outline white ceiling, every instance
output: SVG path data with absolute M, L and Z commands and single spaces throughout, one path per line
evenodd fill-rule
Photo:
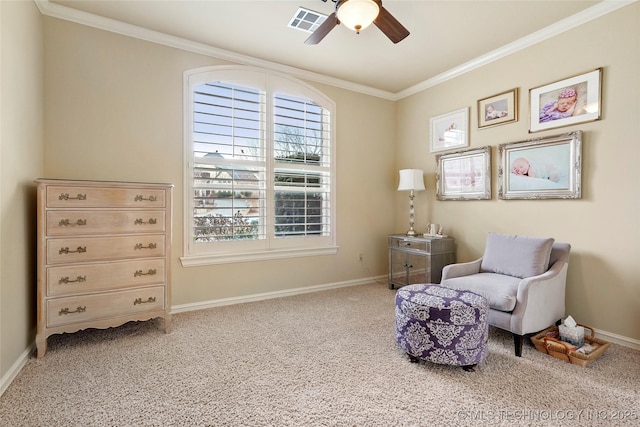
M 371 26 L 358 35 L 342 26 L 335 27 L 318 45 L 303 44 L 309 34 L 286 26 L 299 6 L 326 14 L 333 12 L 334 2 L 292 0 L 258 1 L 132 0 L 36 0 L 44 13 L 58 17 L 73 16 L 76 22 L 96 22 L 96 15 L 212 47 L 219 51 L 229 51 L 239 55 L 308 71 L 395 95 L 452 72 L 460 72 L 474 63 L 481 64 L 513 51 L 520 45 L 530 44 L 573 27 L 609 11 L 616 1 L 544 0 L 460 1 L 456 0 L 426 1 L 383 0 L 384 7 L 412 33 L 395 46 L 377 27 Z

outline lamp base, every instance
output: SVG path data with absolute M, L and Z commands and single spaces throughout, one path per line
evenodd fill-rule
M 416 233 L 414 229 L 414 220 L 415 216 L 414 209 L 414 190 L 412 189 L 411 188 L 409 197 L 410 201 L 409 218 L 409 223 L 410 227 L 406 234 L 408 236 L 412 237 L 416 236 Z

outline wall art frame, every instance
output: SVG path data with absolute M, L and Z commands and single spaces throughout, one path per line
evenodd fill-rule
M 529 90 L 530 113 L 530 133 L 597 120 L 601 119 L 602 79 L 603 67 L 598 69 Z
M 518 120 L 518 102 L 519 88 L 514 88 L 505 92 L 482 99 L 477 101 L 478 121 L 478 128 L 482 129 L 494 126 L 515 122 Z
M 582 130 L 569 133 L 518 142 L 502 144 L 498 146 L 499 158 L 498 179 L 499 183 L 498 198 L 506 200 L 511 199 L 581 199 Z
M 469 107 L 465 107 L 460 109 L 430 118 L 430 152 L 437 152 L 454 149 L 457 149 L 469 146 Z
M 437 166 L 436 179 L 436 194 L 437 200 L 491 200 L 491 148 L 487 146 L 436 155 Z

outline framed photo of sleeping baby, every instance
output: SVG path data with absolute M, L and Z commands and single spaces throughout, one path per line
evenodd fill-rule
M 581 149 L 582 131 L 576 131 L 571 133 L 519 142 L 502 144 L 498 146 L 499 158 L 498 178 L 499 184 L 498 199 L 581 199 Z
M 602 67 L 593 71 L 532 89 L 529 90 L 530 98 L 530 133 L 554 128 L 592 121 L 600 119 L 601 113 Z
M 514 88 L 506 92 L 483 99 L 479 100 L 477 109 L 478 113 L 478 129 L 514 122 L 518 120 L 518 88 Z

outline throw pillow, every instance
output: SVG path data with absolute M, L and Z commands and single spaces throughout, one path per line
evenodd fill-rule
M 512 235 L 507 235 L 495 233 L 489 233 L 487 239 L 485 251 L 481 265 L 481 271 L 507 275 L 515 277 L 523 278 L 535 276 L 544 273 L 548 268 L 549 260 L 554 238 L 540 238 Z

